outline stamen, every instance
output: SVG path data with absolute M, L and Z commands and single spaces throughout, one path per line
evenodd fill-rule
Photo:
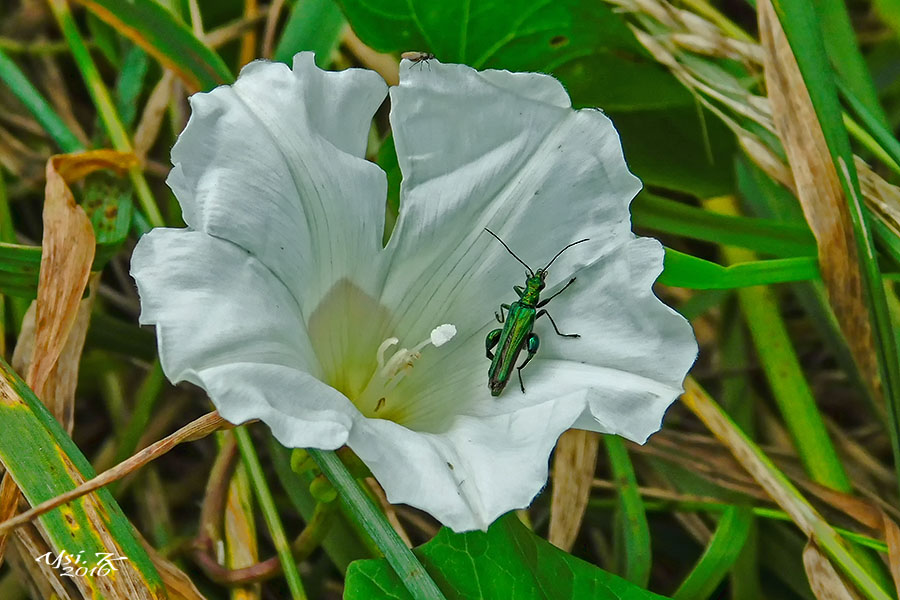
M 378 369 L 364 392 L 366 396 L 380 388 L 382 392 L 378 398 L 373 412 L 377 412 L 385 406 L 387 393 L 395 389 L 405 377 L 406 373 L 412 369 L 416 360 L 421 359 L 421 352 L 426 346 L 431 345 L 438 347 L 442 346 L 455 336 L 457 332 L 456 327 L 450 324 L 444 324 L 433 329 L 428 338 L 410 349 L 402 348 L 394 352 L 389 359 L 385 360 L 385 355 L 388 349 L 399 343 L 399 339 L 395 337 L 386 338 L 379 346 L 376 352 L 376 358 Z
M 376 359 L 380 371 L 385 367 L 384 354 L 387 349 L 399 342 L 399 339 L 395 337 L 390 337 L 383 341 L 378 348 L 376 352 Z

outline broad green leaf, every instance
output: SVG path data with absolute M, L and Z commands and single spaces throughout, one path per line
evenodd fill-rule
M 603 600 L 663 600 L 661 596 L 649 592 L 555 547 L 526 528 L 513 513 L 497 520 L 486 532 L 470 532 L 456 535 L 444 527 L 432 540 L 414 551 L 449 600 L 477 599 L 490 600 L 533 600 L 580 599 Z M 344 600 L 360 600 L 374 598 L 406 599 L 410 597 L 384 558 L 353 562 L 347 571 Z
M 661 284 L 692 289 L 729 289 L 767 284 L 818 279 L 820 275 L 816 257 L 812 256 L 756 261 L 736 264 L 726 267 L 713 262 L 666 248 L 665 267 L 658 280 Z
M 382 52 L 431 51 L 442 61 L 464 63 L 480 69 L 491 68 L 552 73 L 567 87 L 576 107 L 597 106 L 608 112 L 622 135 L 625 154 L 633 171 L 646 182 L 703 196 L 726 193 L 732 185 L 730 163 L 718 162 L 734 153 L 733 135 L 717 120 L 702 121 L 692 97 L 665 68 L 653 61 L 631 33 L 623 19 L 601 1 L 575 0 L 541 3 L 519 0 L 512 3 L 489 0 L 473 5 L 463 0 L 436 2 L 428 0 L 338 0 L 355 33 L 368 45 Z
M 40 401 L 4 360 L 0 359 L 0 385 L 3 389 L 0 395 L 0 459 L 28 501 L 33 506 L 73 489 L 82 481 L 96 476 L 94 470 L 78 448 Z M 118 555 L 126 557 L 152 598 L 166 598 L 161 578 L 134 534 L 133 527 L 107 490 L 101 489 L 49 512 L 39 518 L 55 553 L 63 551 L 77 556 L 82 550 L 85 558 L 92 559 L 110 545 L 102 536 L 111 534 L 118 550 Z M 94 506 L 102 523 L 95 523 L 89 517 L 88 503 Z M 98 529 L 101 525 L 108 531 L 105 535 Z M 87 578 L 95 589 L 98 583 Z M 103 598 L 98 589 L 96 598 Z M 81 480 L 75 477 L 80 472 Z
M 687 107 L 673 107 L 663 110 L 626 111 L 621 109 L 608 111 L 621 138 L 626 159 L 630 168 L 645 184 L 673 189 L 698 197 L 709 197 L 729 193 L 733 188 L 732 158 L 736 150 L 734 136 L 719 119 L 711 118 L 707 112 L 701 122 L 697 108 L 692 105 Z
M 338 0 L 357 36 L 376 50 L 395 53 L 411 50 L 430 51 L 441 61 L 463 63 L 479 69 L 492 68 L 553 73 L 574 90 L 573 97 L 609 109 L 647 109 L 674 106 L 694 106 L 690 95 L 666 70 L 655 63 L 636 40 L 622 19 L 603 3 L 580 0 L 538 3 L 522 0 L 511 2 L 487 0 L 475 6 L 464 0 L 437 2 L 426 0 Z
M 94 14 L 155 57 L 164 66 L 172 70 L 194 90 L 209 90 L 220 84 L 229 83 L 233 80 L 233 75 L 219 56 L 202 42 L 182 23 L 176 20 L 172 13 L 153 0 L 131 0 L 127 2 L 116 0 L 76 0 Z
M 479 68 L 501 65 L 514 70 L 542 69 L 548 70 L 577 58 L 601 52 L 609 53 L 615 50 L 629 50 L 636 56 L 646 56 L 622 20 L 614 17 L 611 10 L 602 3 L 573 0 L 537 3 L 524 0 L 505 2 L 490 0 L 473 5 L 461 0 L 434 2 L 427 0 L 340 0 L 340 4 L 358 36 L 375 49 L 384 52 L 396 52 L 408 50 L 427 50 L 434 53 L 441 61 L 463 63 Z

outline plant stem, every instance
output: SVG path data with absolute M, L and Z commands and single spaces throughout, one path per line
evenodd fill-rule
M 307 596 L 304 590 L 291 549 L 283 528 L 280 517 L 252 440 L 245 426 L 234 429 L 235 436 L 242 459 L 248 471 L 252 485 L 277 552 L 293 600 L 306 600 Z
M 346 504 L 352 517 L 373 539 L 384 554 L 388 562 L 395 571 L 414 600 L 444 600 L 444 596 L 413 553 L 404 543 L 372 500 L 363 490 L 334 452 L 314 449 L 307 449 L 310 455 L 339 492 L 341 500 Z

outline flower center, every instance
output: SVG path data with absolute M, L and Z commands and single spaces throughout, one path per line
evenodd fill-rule
M 386 338 L 379 346 L 376 352 L 377 368 L 362 393 L 355 401 L 356 406 L 366 417 L 387 419 L 399 422 L 402 418 L 402 403 L 397 402 L 396 388 L 413 368 L 416 361 L 422 357 L 422 351 L 429 346 L 439 347 L 454 337 L 457 331 L 454 325 L 444 324 L 433 329 L 429 337 L 412 348 L 401 348 L 386 358 L 388 350 L 399 343 L 399 339 L 395 337 Z

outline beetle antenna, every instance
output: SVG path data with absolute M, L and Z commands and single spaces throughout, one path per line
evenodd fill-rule
M 535 276 L 534 275 L 534 271 L 521 259 L 517 256 L 501 238 L 489 229 L 485 227 L 485 230 L 501 243 L 508 252 L 519 262 L 527 269 L 531 277 Z
M 566 250 L 571 247 L 584 242 L 589 241 L 589 238 L 585 238 L 571 243 L 566 246 L 555 255 L 551 260 L 542 270 L 546 271 L 555 260 Z

